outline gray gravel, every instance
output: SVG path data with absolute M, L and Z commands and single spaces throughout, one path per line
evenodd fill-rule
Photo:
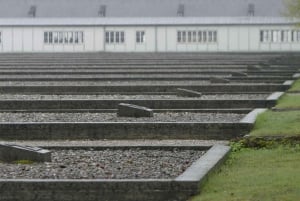
M 200 97 L 193 98 L 189 97 L 184 97 L 173 95 L 117 95 L 119 94 L 113 95 L 51 95 L 29 94 L 31 95 L 25 94 L 0 94 L 0 100 L 74 100 L 72 99 L 77 100 L 77 99 L 84 100 L 93 100 L 97 99 L 101 100 L 106 99 L 141 99 L 148 99 L 146 100 L 153 99 L 188 99 L 211 100 L 217 100 L 215 99 L 224 100 L 239 100 L 244 99 L 242 100 L 259 99 L 265 99 L 269 96 L 266 94 L 229 94 L 207 95 L 203 95 Z
M 183 150 L 173 149 L 172 151 L 156 150 L 142 150 L 138 149 L 120 150 L 110 150 L 108 149 L 103 151 L 67 150 L 53 151 L 52 156 L 52 162 L 27 164 L 0 163 L 0 178 L 5 179 L 88 179 L 142 179 L 140 178 L 150 179 L 175 178 L 185 171 L 192 163 L 202 156 L 206 152 L 197 150 Z
M 180 113 L 155 113 L 154 117 L 148 118 L 137 118 L 117 117 L 116 113 L 0 113 L 0 122 L 237 122 L 243 118 L 246 114 L 224 113 L 193 113 L 184 112 Z

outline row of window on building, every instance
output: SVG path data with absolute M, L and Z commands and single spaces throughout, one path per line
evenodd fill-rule
M 276 43 L 285 42 L 300 42 L 300 30 L 261 30 L 260 33 L 260 42 Z
M 105 42 L 109 44 L 121 44 L 125 43 L 125 32 L 123 31 L 106 31 L 105 34 Z M 145 31 L 136 31 L 136 43 L 144 43 L 145 41 Z
M 177 31 L 177 42 L 180 43 L 216 43 L 217 41 L 218 36 L 217 35 L 217 31 L 212 31 L 214 30 L 209 31 L 203 30 L 197 31 L 193 30 L 195 31 Z
M 48 31 L 44 32 L 44 43 L 47 44 L 80 44 L 84 43 L 84 32 L 82 31 Z

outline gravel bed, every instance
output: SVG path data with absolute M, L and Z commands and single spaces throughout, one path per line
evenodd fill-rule
M 0 94 L 0 100 L 74 100 L 78 99 L 83 100 L 93 100 L 97 99 L 101 100 L 108 99 L 147 99 L 147 100 L 152 99 L 188 99 L 211 100 L 240 100 L 261 99 L 265 99 L 269 96 L 266 94 L 229 94 L 207 95 L 203 95 L 200 97 L 184 97 L 173 95 L 118 95 L 120 94 L 112 95 L 51 95 L 29 94 L 31 95 L 25 94 Z
M 185 171 L 191 164 L 202 156 L 206 152 L 197 150 L 182 150 L 174 149 L 170 151 L 158 150 L 143 150 L 139 149 L 117 150 L 111 150 L 107 149 L 102 151 L 70 150 L 53 150 L 52 155 L 52 162 L 26 164 L 0 163 L 0 178 L 5 179 L 143 179 L 168 179 L 175 178 Z
M 193 113 L 183 112 L 181 113 L 155 113 L 153 117 L 149 118 L 145 117 L 141 118 L 118 117 L 116 113 L 0 113 L 0 122 L 237 122 L 243 118 L 246 114 L 224 113 Z

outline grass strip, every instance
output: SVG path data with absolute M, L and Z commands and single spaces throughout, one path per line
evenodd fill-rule
M 254 149 L 244 148 L 238 151 L 231 153 L 224 166 L 210 176 L 208 181 L 202 190 L 201 194 L 191 199 L 191 201 L 284 201 L 298 201 L 300 197 L 300 159 L 300 147 L 299 144 L 293 147 L 291 146 L 282 146 L 271 149 Z
M 276 108 L 283 109 L 300 109 L 300 94 L 287 94 L 285 95 L 281 98 L 279 100 L 276 106 Z
M 300 91 L 300 79 L 298 79 L 292 86 L 288 91 L 292 92 L 296 91 Z
M 299 111 L 295 111 L 277 112 L 267 111 L 267 112 L 260 114 L 257 118 L 255 124 L 254 129 L 251 131 L 250 136 L 258 137 L 279 136 L 299 136 L 300 134 L 300 113 Z

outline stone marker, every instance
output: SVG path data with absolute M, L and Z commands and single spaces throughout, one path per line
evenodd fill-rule
M 211 77 L 210 80 L 211 83 L 228 83 L 231 82 L 227 79 L 216 77 Z
M 238 72 L 231 72 L 231 76 L 234 77 L 247 77 L 247 74 L 246 73 Z
M 248 71 L 259 71 L 262 69 L 260 67 L 252 65 L 248 65 L 247 68 Z
M 177 96 L 190 97 L 201 97 L 202 95 L 202 93 L 196 91 L 184 89 L 182 88 L 177 88 Z
M 261 62 L 260 61 L 259 66 L 264 67 L 270 67 L 270 64 L 266 62 Z
M 137 117 L 135 118 L 142 117 L 153 117 L 153 110 L 146 107 L 139 106 L 131 104 L 121 103 L 118 106 L 118 110 L 117 115 L 120 117 Z
M 22 160 L 27 160 L 37 162 L 51 162 L 51 152 L 48 150 L 37 147 L 26 146 L 22 146 L 13 144 L 8 144 L 0 143 L 0 159 L 1 161 L 10 162 Z

